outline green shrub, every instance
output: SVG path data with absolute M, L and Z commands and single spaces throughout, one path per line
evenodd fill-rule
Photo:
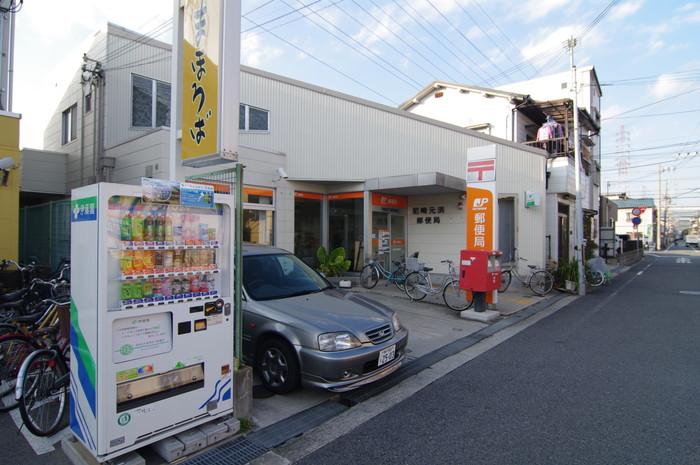
M 329 254 L 323 245 L 318 248 L 316 255 L 319 265 L 319 271 L 329 277 L 338 276 L 342 273 L 347 271 L 350 268 L 351 262 L 345 258 L 345 251 L 344 247 L 340 247 L 333 249 Z

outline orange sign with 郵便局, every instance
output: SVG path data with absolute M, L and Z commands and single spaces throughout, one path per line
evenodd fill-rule
M 220 152 L 219 145 L 218 123 L 219 113 L 219 82 L 221 19 L 221 0 L 185 0 L 184 8 L 182 55 L 182 159 L 185 163 Z
M 494 199 L 493 192 L 487 189 L 472 187 L 467 187 L 467 218 L 466 227 L 467 249 L 474 250 L 493 250 L 494 220 Z

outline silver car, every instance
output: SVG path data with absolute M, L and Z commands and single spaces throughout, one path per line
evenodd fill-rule
M 246 361 L 253 364 L 258 371 L 266 388 L 275 393 L 287 393 L 298 387 L 301 383 L 338 392 L 350 390 L 382 378 L 397 370 L 404 361 L 408 333 L 393 310 L 367 297 L 335 288 L 322 276 L 292 254 L 282 249 L 261 246 L 245 245 L 243 250 L 244 290 L 243 321 L 243 350 Z

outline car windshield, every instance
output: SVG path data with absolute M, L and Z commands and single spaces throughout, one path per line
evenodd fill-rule
M 261 301 L 285 298 L 319 292 L 330 287 L 325 279 L 295 256 L 291 254 L 264 254 L 264 255 L 244 256 L 243 277 L 243 283 L 246 291 L 253 300 Z

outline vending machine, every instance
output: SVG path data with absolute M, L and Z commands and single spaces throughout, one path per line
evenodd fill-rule
M 71 208 L 71 391 L 70 426 L 75 436 L 101 462 L 232 412 L 232 380 L 234 340 L 232 245 L 233 200 L 231 196 L 214 194 L 212 186 L 145 180 L 141 186 L 101 183 L 72 190 Z

